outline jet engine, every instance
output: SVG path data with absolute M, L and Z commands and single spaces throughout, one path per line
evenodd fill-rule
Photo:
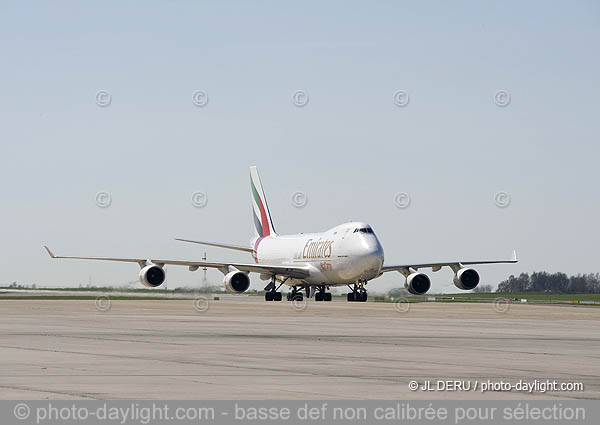
M 245 273 L 238 270 L 234 270 L 225 275 L 223 280 L 225 288 L 228 292 L 239 293 L 245 292 L 249 288 L 250 284 L 250 280 L 249 275 Z
M 426 293 L 430 289 L 431 283 L 429 278 L 425 273 L 416 272 L 408 275 L 406 279 L 405 287 L 408 292 L 415 295 L 421 295 Z
M 471 290 L 475 288 L 479 283 L 480 279 L 478 272 L 472 268 L 462 268 L 457 271 L 453 281 L 456 287 L 462 290 Z
M 165 271 L 159 265 L 150 264 L 141 269 L 139 275 L 139 279 L 142 284 L 147 287 L 152 288 L 160 286 L 165 281 L 166 277 Z

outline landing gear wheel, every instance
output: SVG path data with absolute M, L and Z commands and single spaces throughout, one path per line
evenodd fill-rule
M 287 300 L 290 301 L 295 301 L 293 300 L 299 301 L 303 301 L 303 295 L 301 292 L 294 290 L 292 292 L 288 292 L 287 295 Z
M 332 294 L 325 291 L 328 289 L 325 285 L 320 285 L 319 287 L 318 285 L 317 291 L 315 294 L 315 301 L 332 301 Z
M 348 302 L 366 302 L 368 297 L 366 289 L 364 287 L 367 281 L 359 281 L 351 287 L 349 284 L 348 287 L 353 291 L 347 294 L 347 298 Z
M 265 293 L 265 301 L 281 301 L 282 299 L 282 294 L 281 292 L 269 291 Z

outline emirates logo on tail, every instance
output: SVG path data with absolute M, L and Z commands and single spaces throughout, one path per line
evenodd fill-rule
M 256 234 L 260 238 L 266 237 L 275 233 L 264 193 L 256 167 L 250 167 L 253 211 L 253 217 Z

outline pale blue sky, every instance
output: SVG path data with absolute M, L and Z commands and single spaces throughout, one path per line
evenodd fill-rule
M 41 248 L 44 243 L 65 254 L 200 258 L 204 248 L 172 241 L 175 236 L 246 244 L 251 234 L 248 165 L 259 166 L 277 231 L 284 233 L 321 230 L 350 219 L 370 222 L 383 242 L 388 263 L 506 257 L 515 246 L 522 260 L 518 265 L 480 267 L 483 283 L 496 284 L 510 274 L 541 269 L 568 273 L 597 272 L 600 200 L 598 189 L 600 69 L 600 4 L 595 1 L 553 2 L 149 2 L 1 2 L 0 7 L 0 114 L 2 213 L 0 255 L 0 283 L 84 284 L 92 274 L 95 284 L 136 280 L 136 265 L 50 261 Z M 170 267 L 171 283 L 197 284 L 202 274 Z M 433 291 L 452 290 L 450 270 L 433 274 Z M 207 248 L 209 259 L 249 261 L 250 256 Z M 404 281 L 397 273 L 370 283 L 370 289 L 387 289 Z M 110 192 L 114 201 L 108 209 L 97 208 L 93 196 L 102 189 Z M 307 106 L 299 109 L 290 102 L 293 91 L 305 89 L 311 97 Z M 193 208 L 189 198 L 196 189 L 206 191 L 209 201 L 204 209 Z M 293 207 L 289 196 L 298 189 L 308 194 L 309 204 L 301 210 Z M 512 204 L 503 210 L 494 206 L 494 194 L 501 189 L 511 194 Z M 402 211 L 392 204 L 395 192 L 408 192 L 413 202 Z M 392 104 L 395 90 L 404 90 L 411 96 L 409 105 L 401 109 Z M 202 109 L 191 104 L 193 91 L 206 90 L 210 102 Z M 98 107 L 93 96 L 101 89 L 113 95 L 109 108 Z M 509 91 L 512 103 L 503 109 L 494 104 L 497 90 Z M 222 279 L 219 272 L 210 272 L 213 282 Z

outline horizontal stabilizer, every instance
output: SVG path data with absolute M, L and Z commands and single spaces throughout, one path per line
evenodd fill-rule
M 185 242 L 198 244 L 218 247 L 235 250 L 248 252 L 252 253 L 254 251 L 251 247 L 229 244 L 219 243 L 213 242 L 199 241 L 176 238 L 174 240 Z

